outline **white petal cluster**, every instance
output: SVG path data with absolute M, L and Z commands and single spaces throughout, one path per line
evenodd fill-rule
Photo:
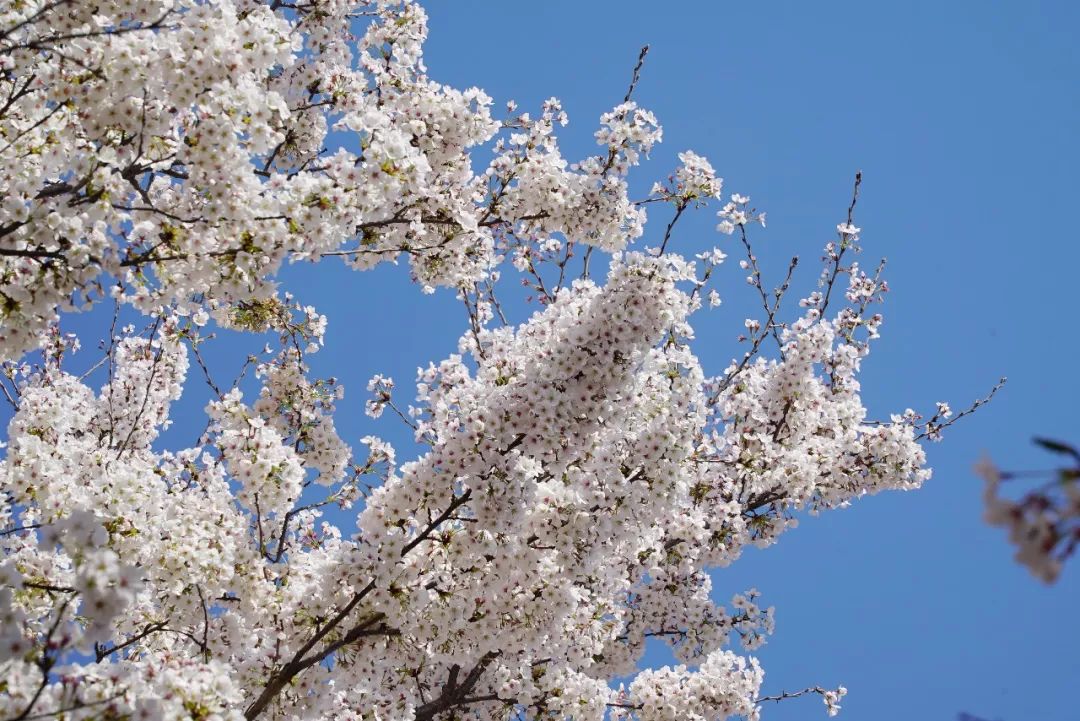
M 723 435 L 716 440 L 716 452 L 726 461 L 702 477 L 708 489 L 701 492 L 727 501 L 737 489 L 740 501 L 753 508 L 818 509 L 846 506 L 853 499 L 885 489 L 916 489 L 931 473 L 923 468 L 925 457 L 911 426 L 898 420 L 888 424 L 866 424 L 866 411 L 859 399 L 856 375 L 860 362 L 859 351 L 851 344 L 838 343 L 833 321 L 811 322 L 806 319 L 785 333 L 782 361 L 757 360 L 719 395 L 718 419 L 723 422 Z M 747 531 L 759 544 L 766 544 L 790 522 L 783 513 L 776 517 L 751 515 Z M 823 367 L 828 375 L 819 376 L 816 367 Z
M 299 498 L 304 476 L 301 459 L 293 447 L 286 443 L 281 432 L 259 415 L 242 403 L 242 394 L 236 388 L 221 400 L 210 404 L 206 410 L 214 425 L 213 431 L 220 437 L 217 443 L 229 473 L 241 486 L 236 496 L 237 500 L 250 510 L 269 515 L 281 515 L 287 512 Z
M 684 666 L 669 667 L 641 672 L 630 687 L 630 693 L 640 706 L 638 717 L 643 721 L 708 721 L 737 715 L 753 719 L 758 719 L 758 710 L 751 700 L 756 698 L 764 676 L 760 666 L 753 659 L 749 661 L 730 652 L 722 651 L 711 653 L 696 671 L 690 671 Z
M 318 483 L 328 486 L 342 480 L 352 451 L 341 439 L 336 431 L 332 415 L 335 409 L 334 403 L 344 396 L 344 388 L 333 379 L 311 383 L 305 375 L 307 368 L 296 349 L 286 349 L 274 362 L 261 365 L 256 373 L 264 378 L 264 385 L 253 411 L 267 420 L 286 442 L 291 444 L 306 466 L 318 470 Z
M 653 194 L 683 205 L 693 202 L 699 203 L 708 198 L 721 199 L 723 180 L 716 176 L 714 168 L 706 158 L 688 150 L 678 154 L 681 164 L 670 177 L 667 184 L 656 183 L 653 188 Z
M 1074 551 L 1080 538 L 1080 485 L 1075 481 L 1080 475 L 1075 468 L 1059 469 L 1053 474 L 1057 476 L 1054 482 L 1029 489 L 1019 497 L 1007 490 L 1009 475 L 986 457 L 974 468 L 984 481 L 984 519 L 990 524 L 1007 530 L 1010 543 L 1015 547 L 1014 559 L 1043 582 L 1052 583 L 1058 578 L 1065 561 Z M 1063 444 L 1057 444 L 1059 449 L 1071 448 Z

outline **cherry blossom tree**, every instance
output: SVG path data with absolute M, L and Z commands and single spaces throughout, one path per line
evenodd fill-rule
M 656 117 L 633 100 L 645 50 L 623 99 L 599 119 L 598 154 L 572 163 L 563 158 L 555 132 L 567 119 L 556 98 L 534 113 L 498 108 L 482 90 L 449 88 L 429 77 L 422 58 L 426 13 L 410 0 L 16 0 L 0 7 L 0 379 L 13 413 L 0 472 L 0 719 L 617 719 L 647 721 L 757 717 L 765 702 L 816 693 L 835 714 L 844 688 L 769 694 L 753 651 L 772 630 L 773 614 L 751 590 L 722 605 L 712 600 L 710 571 L 731 564 L 748 545 L 768 547 L 801 516 L 839 508 L 878 490 L 918 488 L 930 475 L 922 446 L 953 421 L 944 403 L 927 422 L 911 410 L 874 422 L 860 400 L 859 369 L 883 320 L 875 308 L 888 286 L 860 265 L 855 193 L 824 255 L 820 281 L 792 315 L 781 310 L 797 261 L 775 289 L 762 278 L 749 231 L 766 220 L 742 194 L 727 195 L 708 160 L 692 152 L 642 199 L 631 198 L 627 176 L 663 135 Z M 451 288 L 465 309 L 457 352 L 419 372 L 413 405 L 401 406 L 392 378 L 372 378 L 367 413 L 390 411 L 412 427 L 420 453 L 404 464 L 386 441 L 367 435 L 353 448 L 335 429 L 341 383 L 311 376 L 307 360 L 323 346 L 327 319 L 274 280 L 284 262 L 342 262 L 358 271 L 404 260 L 420 289 Z M 694 352 L 693 319 L 721 300 L 712 275 L 728 252 L 740 252 L 761 317 L 747 320 L 737 356 L 719 376 L 706 376 Z M 247 396 L 203 360 L 214 327 L 246 331 L 265 349 L 237 362 L 258 377 L 260 391 Z M 116 323 L 89 364 L 72 360 L 80 340 L 58 329 L 60 316 L 99 304 L 141 314 L 139 323 Z M 186 384 L 206 381 L 215 394 L 197 447 L 164 449 L 159 439 Z M 680 216 L 710 203 L 718 205 L 720 247 L 683 257 L 673 233 Z M 500 301 L 521 280 L 536 312 L 510 323 Z M 680 665 L 641 669 L 640 659 L 650 637 L 668 643 Z M 358 532 L 347 536 L 323 514 L 355 516 Z M 647 212 L 660 216 L 660 232 L 645 234 Z

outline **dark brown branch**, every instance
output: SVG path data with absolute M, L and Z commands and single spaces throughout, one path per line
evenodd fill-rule
M 996 394 L 1007 382 L 1007 378 L 1003 376 L 999 380 L 985 397 L 976 400 L 969 407 L 957 414 L 945 423 L 935 426 L 933 429 L 935 433 L 939 433 L 943 430 L 951 426 L 962 418 L 972 414 L 982 406 L 990 402 Z M 916 436 L 916 440 L 921 440 L 929 436 L 932 429 L 928 428 Z
M 139 410 L 132 422 L 131 428 L 126 437 L 117 450 L 116 460 L 120 459 L 133 438 L 148 407 L 156 374 L 164 355 L 164 349 L 160 349 L 154 357 L 146 384 L 144 396 Z M 160 325 L 161 320 L 160 316 L 155 322 L 150 332 L 151 340 Z M 110 385 L 110 397 L 112 394 L 112 390 Z
M 68 593 L 73 594 L 78 593 L 77 588 L 62 586 L 57 586 L 49 584 L 29 581 L 23 581 L 22 585 L 27 588 L 45 591 L 51 593 Z
M 823 687 L 808 687 L 799 691 L 793 692 L 788 692 L 784 691 L 777 695 L 761 697 L 755 700 L 756 704 L 768 701 L 777 702 L 787 699 L 796 698 L 811 693 L 816 693 L 824 695 L 826 691 Z
M 687 207 L 688 203 L 684 201 L 680 201 L 676 207 L 676 211 L 666 228 L 660 248 L 660 254 L 663 254 L 670 239 L 675 226 Z
M 5 152 L 14 145 L 26 135 L 45 123 L 63 108 L 63 105 L 57 105 L 41 118 L 32 125 L 21 131 L 6 145 L 0 150 L 0 154 Z
M 159 19 L 150 24 L 115 27 L 94 31 L 89 31 L 50 36 L 39 40 L 9 46 L 1 49 L 4 53 L 22 49 L 51 50 L 50 44 L 71 40 L 118 35 L 139 32 L 153 31 L 163 29 L 170 29 L 176 26 L 167 26 L 163 24 L 166 18 L 175 12 L 174 8 L 165 12 Z M 6 37 L 8 33 L 4 33 L 1 37 Z
M 498 657 L 499 652 L 493 650 L 483 656 L 459 684 L 457 680 L 460 674 L 460 666 L 454 665 L 450 670 L 447 681 L 439 697 L 417 708 L 415 712 L 415 721 L 432 721 L 436 715 L 456 707 L 483 700 L 497 700 L 486 696 L 470 698 L 469 694 L 477 684 L 480 678 L 493 661 Z
M 261 693 L 245 712 L 245 718 L 249 721 L 259 716 L 279 693 L 296 675 L 312 665 L 320 662 L 340 646 L 333 646 L 333 650 L 325 650 L 307 658 L 308 653 L 332 631 L 336 629 L 355 608 L 374 588 L 373 580 L 354 595 L 346 605 L 325 625 L 308 640 L 278 672 L 272 675 Z M 380 622 L 382 616 L 378 613 L 370 623 Z
M 209 612 L 205 597 L 200 585 L 195 585 L 200 600 L 203 617 L 203 625 L 202 638 L 199 643 L 204 659 L 204 663 L 209 663 L 211 655 L 209 649 L 208 641 L 209 625 Z
M 93 701 L 81 701 L 77 700 L 69 706 L 52 711 L 38 713 L 22 717 L 22 721 L 34 721 L 38 719 L 53 718 L 65 718 L 65 714 L 92 707 L 108 704 L 123 696 L 125 692 L 122 691 L 106 697 Z
M 826 290 L 820 309 L 820 317 L 824 317 L 837 278 L 842 269 L 841 262 L 846 251 L 851 245 L 847 235 L 842 233 L 839 247 L 833 254 L 833 266 L 830 271 L 829 277 L 825 284 Z M 852 198 L 848 208 L 847 217 L 847 225 L 852 226 L 854 218 L 854 213 L 858 198 L 862 179 L 861 171 L 857 171 L 855 177 Z
M 167 622 L 163 621 L 161 622 L 148 624 L 143 631 L 131 637 L 122 643 L 109 646 L 105 646 L 95 643 L 95 653 L 96 661 L 99 663 L 111 655 L 147 637 L 156 632 L 164 630 L 167 626 Z
M 33 523 L 24 526 L 14 527 L 0 531 L 0 537 L 26 531 L 37 529 L 42 527 L 42 524 Z
M 764 327 L 753 339 L 751 349 L 745 353 L 741 361 L 732 372 L 725 377 L 709 401 L 711 405 L 716 403 L 720 396 L 745 369 L 753 358 L 757 355 L 762 343 L 767 336 L 768 329 L 773 327 L 779 308 L 779 304 L 790 285 L 792 274 L 798 263 L 798 257 L 793 257 L 789 265 L 784 281 L 778 289 L 774 291 L 775 301 L 771 307 L 766 305 L 767 315 Z
M 42 6 L 36 13 L 7 29 L 0 32 L 0 40 L 4 39 L 26 26 L 36 23 L 42 16 L 63 5 L 67 4 L 73 0 L 54 0 L 55 1 Z M 8 50 L 4 49 L 5 53 Z
M 624 97 L 624 103 L 630 101 L 640 79 L 640 73 L 647 55 L 651 47 L 647 44 L 641 48 L 637 62 L 633 70 L 631 82 L 627 91 Z
M 60 252 L 43 250 L 19 249 L 0 248 L 0 256 L 21 257 L 36 259 L 43 259 L 66 260 L 66 256 Z M 7 226 L 0 226 L 0 237 L 2 237 L 10 226 L 15 224 L 10 224 Z M 22 222 L 17 225 L 22 225 Z
M 74 597 L 69 597 L 62 602 L 56 612 L 56 618 L 48 631 L 42 644 L 43 649 L 37 663 L 42 676 L 40 683 L 34 694 L 24 709 L 19 715 L 14 717 L 11 721 L 24 721 L 29 718 L 32 711 L 50 681 L 50 673 L 56 662 L 56 657 L 48 653 L 52 647 L 52 639 L 63 620 L 66 609 Z
M 467 489 L 462 495 L 453 498 L 446 509 L 435 519 L 430 522 L 419 534 L 402 549 L 401 556 L 403 557 L 425 540 L 435 531 L 437 527 L 450 518 L 458 508 L 468 502 L 471 497 L 471 489 Z
M 355 625 L 341 638 L 328 644 L 312 655 L 308 655 L 319 643 L 342 624 L 358 605 L 376 586 L 372 580 L 353 596 L 347 604 L 306 642 L 280 670 L 272 675 L 261 693 L 245 711 L 245 718 L 249 721 L 259 716 L 296 675 L 313 665 L 317 664 L 341 648 L 363 637 L 375 635 L 391 636 L 399 634 L 397 630 L 385 627 L 370 628 L 384 620 L 383 614 L 374 614 Z M 425 540 L 444 522 L 454 517 L 454 512 L 471 498 L 471 489 L 467 489 L 464 493 L 452 499 L 447 508 L 434 519 L 401 551 L 402 558 Z M 455 704 L 467 695 L 494 656 L 488 655 L 470 673 L 465 682 L 455 688 L 460 689 L 460 696 L 455 696 Z M 521 444 L 527 435 L 520 433 L 499 453 L 506 454 Z M 417 719 L 422 718 L 418 709 Z

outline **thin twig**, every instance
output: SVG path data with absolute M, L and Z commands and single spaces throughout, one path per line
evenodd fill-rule
M 633 70 L 630 84 L 623 101 L 625 103 L 630 101 L 640 79 L 640 73 L 647 55 L 651 47 L 647 44 L 641 48 L 637 62 Z

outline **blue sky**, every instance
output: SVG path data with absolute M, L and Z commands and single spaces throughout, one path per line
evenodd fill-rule
M 652 46 L 635 99 L 659 115 L 666 139 L 636 176 L 637 197 L 676 166 L 676 153 L 689 148 L 709 157 L 731 192 L 745 193 L 768 214 L 769 226 L 752 234 L 767 278 L 777 280 L 792 255 L 802 256 L 795 291 L 812 289 L 821 248 L 844 215 L 856 169 L 865 175 L 856 221 L 863 229 L 864 265 L 888 256 L 891 287 L 882 335 L 863 373 L 864 401 L 876 417 L 946 399 L 959 411 L 1006 374 L 1010 382 L 991 406 L 955 427 L 942 443 L 928 449 L 935 476 L 920 492 L 880 495 L 804 523 L 767 551 L 750 550 L 737 564 L 714 574 L 718 599 L 755 586 L 777 610 L 777 632 L 761 652 L 768 694 L 815 684 L 849 687 L 842 717 L 855 721 L 953 720 L 961 710 L 1002 721 L 1075 721 L 1075 670 L 1080 664 L 1080 562 L 1053 587 L 1044 587 L 1013 562 L 1003 533 L 981 523 L 981 484 L 970 468 L 987 449 L 1008 468 L 1043 468 L 1053 460 L 1029 446 L 1032 434 L 1080 440 L 1074 413 L 1080 390 L 1075 364 L 1075 270 L 1080 264 L 1072 217 L 1080 112 L 1080 57 L 1072 40 L 1080 9 L 1068 2 L 859 2 L 681 3 L 673 10 L 635 0 L 537 3 L 429 0 L 431 36 L 425 57 L 433 78 L 459 87 L 478 86 L 533 113 L 550 95 L 561 98 L 572 122 L 562 133 L 564 155 L 573 160 L 596 151 L 592 137 L 599 115 L 621 100 L 640 46 Z M 336 375 L 349 389 L 338 422 L 349 443 L 370 432 L 401 442 L 407 437 L 390 419 L 375 423 L 363 416 L 364 384 L 375 373 L 393 375 L 407 403 L 415 368 L 454 353 L 465 315 L 449 293 L 422 296 L 399 267 L 355 275 L 331 264 L 288 269 L 285 285 L 330 316 L 327 348 L 311 359 L 316 375 Z M 717 280 L 725 305 L 698 315 L 699 353 L 709 371 L 719 371 L 740 350 L 734 340 L 753 304 L 733 239 L 715 235 L 712 210 L 680 222 L 671 248 L 689 254 L 720 244 L 732 256 Z M 201 429 L 207 393 L 194 373 L 169 440 L 189 445 Z M 819 699 L 790 701 L 765 709 L 770 721 L 825 718 Z M 214 365 L 239 346 L 232 341 L 207 350 Z M 668 217 L 655 211 L 645 241 L 655 241 Z M 107 309 L 69 326 L 90 329 L 107 320 Z M 86 334 L 84 364 L 92 364 L 94 334 Z M 647 660 L 664 663 L 667 655 L 658 649 Z

